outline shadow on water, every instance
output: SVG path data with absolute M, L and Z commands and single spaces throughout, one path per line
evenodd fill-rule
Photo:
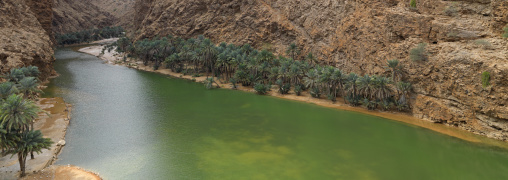
M 66 138 L 68 142 L 56 164 L 72 164 L 98 172 L 107 179 L 462 179 L 508 179 L 508 150 L 469 142 L 422 128 L 358 113 L 325 108 L 313 105 L 229 90 L 207 90 L 200 84 L 159 75 L 106 64 L 95 57 L 75 52 L 70 49 L 59 49 L 56 53 L 55 69 L 62 75 L 52 80 L 46 92 L 48 96 L 61 96 L 74 106 L 71 123 Z

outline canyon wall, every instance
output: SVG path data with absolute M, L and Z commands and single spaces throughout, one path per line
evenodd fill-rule
M 53 45 L 52 41 L 53 33 L 51 29 L 52 0 L 2 0 L 0 3 L 0 73 L 5 74 L 12 68 L 33 65 L 38 67 L 41 72 L 41 79 L 45 80 L 54 72 L 53 68 L 54 56 Z
M 417 0 L 417 9 L 409 8 L 409 0 L 247 0 L 137 0 L 135 6 L 135 15 L 132 20 L 136 26 L 132 30 L 136 40 L 171 34 L 187 38 L 202 34 L 217 42 L 240 44 L 248 43 L 257 47 L 271 47 L 277 53 L 282 54 L 289 44 L 296 43 L 304 54 L 310 52 L 318 56 L 322 63 L 334 65 L 348 72 L 363 74 L 386 74 L 384 67 L 389 59 L 399 59 L 403 66 L 405 80 L 414 84 L 414 95 L 412 99 L 413 115 L 420 118 L 456 126 L 497 139 L 508 140 L 508 40 L 501 38 L 502 29 L 508 22 L 508 0 L 467 0 L 461 1 Z M 419 43 L 427 43 L 428 61 L 414 62 L 410 60 L 408 52 Z M 491 85 L 484 89 L 481 84 L 481 74 L 484 70 L 491 73 Z
M 52 25 L 54 33 L 67 33 L 96 28 L 101 28 L 114 25 L 116 18 L 112 15 L 99 7 L 95 4 L 96 0 L 54 0 L 53 12 L 54 12 Z

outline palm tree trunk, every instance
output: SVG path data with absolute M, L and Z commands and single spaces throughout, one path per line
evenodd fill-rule
M 18 159 L 20 166 L 21 175 L 19 176 L 24 177 L 26 175 L 25 172 L 25 163 L 26 157 L 23 157 L 25 156 L 21 154 L 23 153 L 18 153 Z

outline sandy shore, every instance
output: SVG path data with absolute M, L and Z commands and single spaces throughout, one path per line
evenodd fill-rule
M 274 96 L 280 98 L 304 102 L 310 103 L 326 107 L 343 110 L 352 111 L 398 121 L 410 124 L 425 128 L 444 134 L 469 141 L 502 147 L 508 149 L 508 143 L 474 134 L 471 132 L 454 127 L 441 124 L 437 124 L 430 121 L 416 118 L 407 113 L 380 111 L 370 111 L 361 107 L 353 107 L 343 103 L 343 99 L 338 99 L 336 103 L 334 103 L 324 98 L 318 99 L 310 97 L 312 96 L 307 92 L 303 92 L 301 96 L 297 96 L 293 93 L 282 95 L 278 93 L 276 89 L 272 89 L 267 95 Z M 179 78 L 191 80 L 195 80 L 197 82 L 202 82 L 206 80 L 206 76 L 198 77 L 193 77 L 190 75 L 184 75 L 180 73 L 173 72 L 168 69 L 161 69 L 154 71 L 151 67 L 143 65 L 141 61 L 129 58 L 123 63 L 123 56 L 113 51 L 100 55 L 103 46 L 91 46 L 78 50 L 81 52 L 97 56 L 109 64 L 114 64 L 145 71 L 154 72 Z M 255 93 L 254 89 L 250 87 L 244 87 L 238 84 L 238 90 L 240 90 Z M 217 81 L 221 88 L 231 88 L 231 83 L 224 83 Z
M 96 174 L 91 172 L 89 172 L 78 167 L 74 166 L 57 166 L 53 165 L 40 171 L 36 173 L 30 174 L 23 178 L 20 179 L 23 180 L 71 180 L 69 179 L 76 180 L 101 180 L 102 178 Z

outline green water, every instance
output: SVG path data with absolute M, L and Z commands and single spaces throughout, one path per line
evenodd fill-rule
M 56 164 L 72 164 L 97 172 L 106 179 L 234 179 L 307 179 L 312 180 L 345 179 L 423 180 L 434 179 L 453 180 L 482 179 L 486 180 L 508 179 L 508 150 L 469 142 L 411 125 L 353 112 L 342 111 L 296 102 L 231 90 L 207 90 L 200 84 L 118 66 L 104 64 L 95 57 L 75 52 L 69 49 L 61 49 L 56 52 L 55 70 L 62 75 L 52 81 L 45 96 L 60 96 L 73 105 L 72 120 L 66 136 L 67 143 Z

